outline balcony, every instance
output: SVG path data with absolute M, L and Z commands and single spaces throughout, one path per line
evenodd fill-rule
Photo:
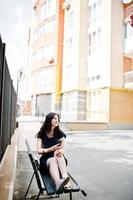
M 124 87 L 127 88 L 133 89 L 133 71 L 128 72 L 124 73 Z
M 131 36 L 130 36 L 125 39 L 124 50 L 125 56 L 132 58 L 133 56 L 133 44 L 132 46 L 133 42 L 133 35 Z
M 71 0 L 64 0 L 63 7 L 64 10 L 65 8 L 68 9 L 70 8 Z

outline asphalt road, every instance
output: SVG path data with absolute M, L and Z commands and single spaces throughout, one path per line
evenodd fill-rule
M 82 133 L 68 136 L 68 140 L 66 150 L 70 164 L 70 169 L 82 187 L 84 188 L 88 195 L 86 200 L 133 200 L 133 132 L 117 132 L 113 133 L 109 132 L 99 132 L 95 133 L 88 133 L 84 134 Z M 81 196 L 77 196 L 74 200 L 79 200 L 84 198 Z
M 133 131 L 103 131 L 93 132 L 87 131 L 89 132 L 67 133 L 67 137 L 65 147 L 65 154 L 68 160 L 68 170 L 73 176 L 79 184 L 87 193 L 87 197 L 85 197 L 80 193 L 74 193 L 73 200 L 80 200 L 84 199 L 89 200 L 133 200 Z M 19 127 L 20 129 L 19 146 L 18 150 L 16 178 L 14 190 L 14 199 L 23 199 L 26 190 L 32 174 L 32 168 L 28 158 L 24 144 L 24 140 L 25 136 L 29 139 L 30 145 L 34 148 L 31 150 L 36 151 L 35 139 L 36 140 L 34 136 L 39 126 L 31 123 L 21 123 Z M 34 182 L 31 187 L 29 194 L 30 197 L 38 192 L 36 185 L 36 182 Z M 65 200 L 69 199 L 67 194 L 61 195 L 60 200 Z

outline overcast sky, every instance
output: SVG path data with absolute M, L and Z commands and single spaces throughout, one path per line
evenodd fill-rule
M 16 86 L 17 69 L 20 68 L 26 67 L 27 57 L 27 49 L 28 33 L 31 21 L 32 9 L 32 1 L 34 0 L 2 0 L 0 4 L 0 33 L 2 37 L 2 41 L 7 44 L 6 45 L 6 56 L 11 76 L 14 82 L 15 88 Z

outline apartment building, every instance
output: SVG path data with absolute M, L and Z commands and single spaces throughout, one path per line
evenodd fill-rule
M 33 86 L 32 97 L 33 107 L 36 113 L 39 111 L 47 112 L 55 110 L 61 114 L 62 120 L 67 122 L 70 127 L 76 129 L 76 124 L 80 124 L 79 129 L 86 129 L 91 124 L 97 128 L 104 129 L 118 129 L 133 128 L 132 122 L 133 120 L 133 87 L 132 72 L 133 66 L 132 62 L 133 54 L 132 39 L 133 29 L 129 22 L 131 17 L 132 7 L 133 2 L 125 2 L 118 0 L 66 0 L 62 1 L 50 0 L 37 0 L 34 7 L 35 13 L 35 25 L 34 32 L 35 38 L 33 48 L 34 59 L 32 67 L 32 78 Z M 53 23 L 52 28 L 48 28 L 50 23 Z M 100 127 L 95 125 L 100 123 Z M 52 29 L 52 31 L 47 31 Z
M 85 110 L 84 118 L 90 120 L 95 121 L 100 119 L 104 121 L 108 120 L 107 116 L 108 116 L 109 105 L 109 101 L 107 92 L 107 88 L 111 86 L 122 87 L 122 58 L 117 63 L 118 55 L 112 54 L 115 50 L 114 46 L 118 41 L 119 45 L 118 54 L 122 54 L 122 32 L 123 8 L 121 2 L 114 3 L 114 9 L 112 6 L 113 2 L 111 1 L 97 0 L 82 1 L 80 0 L 72 0 L 70 1 L 66 1 L 65 12 L 64 40 L 64 44 L 63 61 L 63 82 L 62 89 L 64 93 L 62 95 L 62 99 L 65 98 L 65 89 L 70 91 L 73 90 L 82 90 L 82 98 L 77 99 L 81 108 L 79 108 L 79 117 L 81 112 Z M 112 23 L 112 19 L 115 14 L 118 20 L 114 20 L 117 24 Z M 115 66 L 111 63 L 111 59 L 118 64 L 116 70 Z M 83 92 L 84 94 L 84 105 L 79 101 L 83 101 Z M 72 91 L 70 94 L 70 101 L 72 101 Z M 75 106 L 75 104 L 70 103 L 70 106 Z M 72 81 L 66 81 L 67 77 Z M 75 115 L 75 120 L 78 119 L 78 114 L 77 117 Z M 116 24 L 118 27 L 115 33 Z M 68 82 L 70 82 L 70 87 L 68 87 Z M 114 13 L 112 16 L 112 9 Z M 67 75 L 65 77 L 65 70 Z M 67 74 L 71 74 L 71 77 L 69 76 Z M 67 111 L 70 112 L 71 108 Z M 70 25 L 66 24 L 70 22 Z
M 124 4 L 124 59 L 124 87 L 127 88 L 132 88 L 133 90 L 133 28 L 131 24 L 133 20 L 132 21 L 133 15 L 133 2 L 126 4 Z
M 119 125 L 119 127 L 123 128 L 132 129 L 133 127 L 133 88 L 131 85 L 132 79 L 129 80 L 128 71 L 131 75 L 132 68 L 133 48 L 132 41 L 133 33 L 133 29 L 131 25 L 131 21 L 130 17 L 132 16 L 133 5 L 133 1 L 131 0 L 126 1 L 124 0 L 123 3 L 123 31 L 122 29 L 123 37 L 123 52 L 122 50 L 123 57 L 123 84 L 121 89 L 119 88 L 120 89 L 113 88 L 111 91 L 110 120 L 110 124 L 115 126 L 116 127 L 115 125 Z M 130 65 L 129 63 L 130 61 Z
M 62 78 L 61 77 L 62 59 L 63 37 L 63 27 L 64 19 L 62 5 L 62 0 L 36 0 L 34 4 L 34 16 L 32 30 L 33 34 L 33 38 L 32 55 L 33 55 L 32 62 L 32 71 L 31 75 L 32 83 L 32 108 L 33 114 L 47 113 L 52 110 L 60 111 L 60 107 L 61 83 Z
M 64 40 L 63 59 L 62 82 L 62 106 L 61 111 L 62 119 L 68 121 L 86 120 L 86 82 L 87 64 L 86 60 L 87 52 L 87 18 L 88 2 L 86 1 L 82 1 L 82 3 L 78 0 L 77 1 L 73 0 L 74 1 L 64 1 L 63 7 L 65 15 L 64 20 Z
M 62 100 L 62 108 L 61 112 L 64 119 L 68 121 L 85 121 L 90 122 L 106 123 L 106 128 L 129 128 L 133 127 L 132 124 L 133 116 L 132 112 L 133 100 L 133 93 L 132 89 L 128 90 L 126 88 L 127 83 L 124 83 L 126 74 L 123 74 L 123 70 L 129 68 L 125 66 L 125 57 L 123 60 L 123 55 L 125 55 L 124 43 L 127 44 L 124 38 L 123 23 L 126 10 L 129 5 L 131 11 L 132 2 L 125 5 L 121 0 L 88 0 L 84 1 L 78 0 L 66 0 L 64 3 L 64 38 L 63 61 Z M 131 38 L 129 38 L 129 43 L 131 48 Z M 129 24 L 131 31 L 131 34 L 133 30 Z
M 88 65 L 87 90 L 87 118 L 91 120 L 95 121 L 99 120 L 104 122 L 111 123 L 111 112 L 114 112 L 111 106 L 112 100 L 111 102 L 112 89 L 122 88 L 123 80 L 123 60 L 122 56 L 123 46 L 123 34 L 122 30 L 123 22 L 123 6 L 120 0 L 115 0 L 117 1 L 111 0 L 107 1 L 103 0 L 92 1 L 88 1 L 89 17 L 88 16 L 89 21 L 88 28 L 89 48 L 87 61 Z

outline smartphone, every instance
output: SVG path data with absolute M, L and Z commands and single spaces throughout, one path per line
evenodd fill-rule
M 60 139 L 59 141 L 58 139 L 57 144 L 61 145 L 62 141 Z

